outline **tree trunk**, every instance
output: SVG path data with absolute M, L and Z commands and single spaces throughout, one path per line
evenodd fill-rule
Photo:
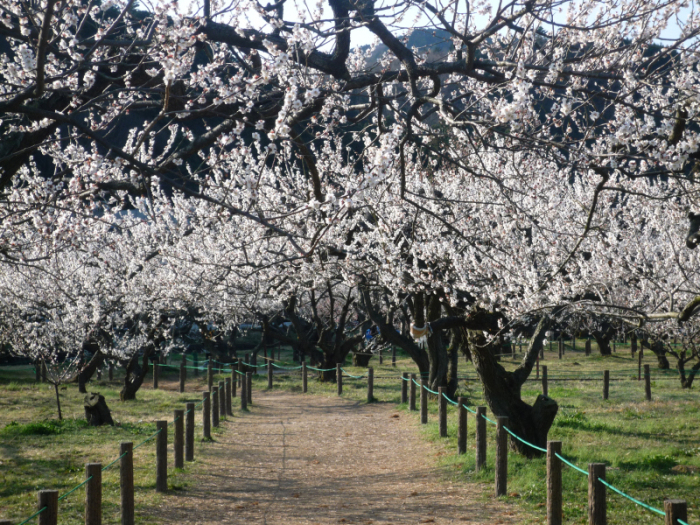
M 488 344 L 482 332 L 470 331 L 470 341 L 476 343 L 470 345 L 476 369 L 481 380 L 486 402 L 496 416 L 505 416 L 509 418 L 508 428 L 521 438 L 541 448 L 546 448 L 548 432 L 552 425 L 558 410 L 558 403 L 548 396 L 539 395 L 534 405 L 530 406 L 521 399 L 521 386 L 527 378 L 540 351 L 547 323 L 542 319 L 531 340 L 528 350 L 521 366 L 513 372 L 508 372 L 495 360 L 493 344 Z M 511 439 L 511 448 L 527 457 L 542 456 L 541 452 L 528 446 L 516 439 Z
M 62 421 L 62 415 L 60 399 L 58 385 L 58 383 L 54 383 L 54 387 L 57 406 L 58 415 L 58 419 Z
M 150 342 L 143 349 L 142 363 L 140 367 L 138 361 L 139 357 L 137 352 L 128 362 L 126 366 L 126 373 L 124 381 L 124 385 L 120 393 L 120 401 L 136 400 L 136 393 L 142 385 L 149 368 L 149 358 L 156 346 L 154 342 Z
M 87 365 L 83 366 L 79 372 L 77 378 L 79 386 L 79 393 L 87 393 L 86 387 L 86 383 L 89 382 L 97 370 L 104 363 L 105 357 L 101 351 L 98 344 L 94 342 L 83 343 L 83 353 L 87 350 L 91 351 L 93 355 Z
M 595 339 L 597 344 L 598 344 L 600 355 L 604 356 L 608 356 L 612 355 L 612 351 L 610 343 L 614 335 L 614 331 L 611 327 L 604 331 L 596 331 L 591 334 Z
M 670 364 L 666 356 L 666 350 L 663 342 L 659 341 L 656 341 L 650 345 L 651 351 L 656 355 L 659 369 L 667 370 L 670 369 Z
M 353 366 L 362 367 L 368 367 L 370 361 L 373 356 L 369 351 L 363 350 L 359 352 L 354 352 L 352 360 L 353 362 Z

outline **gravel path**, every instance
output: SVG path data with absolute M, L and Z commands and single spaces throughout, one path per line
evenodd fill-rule
M 499 524 L 522 523 L 512 506 L 498 501 L 485 502 L 483 491 L 491 487 L 462 483 L 450 483 L 435 466 L 439 446 L 428 443 L 422 438 L 413 419 L 386 404 L 363 405 L 337 398 L 277 392 L 271 393 L 254 392 L 255 404 L 251 412 L 224 423 L 225 431 L 217 436 L 217 441 L 203 447 L 206 452 L 197 458 L 203 473 L 189 483 L 189 488 L 169 498 L 157 514 L 169 522 L 191 525 L 227 524 L 407 524 L 422 523 Z

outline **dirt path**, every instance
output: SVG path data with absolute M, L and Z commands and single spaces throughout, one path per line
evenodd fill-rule
M 168 499 L 158 514 L 169 522 L 190 525 L 227 524 L 401 524 L 427 523 L 494 524 L 522 523 L 509 505 L 497 502 L 484 503 L 482 486 L 446 482 L 435 467 L 437 447 L 420 438 L 417 426 L 406 415 L 385 404 L 362 405 L 341 399 L 279 392 L 269 393 L 255 392 L 252 412 L 225 423 L 225 431 L 197 458 L 205 473 L 189 484 L 190 488 Z

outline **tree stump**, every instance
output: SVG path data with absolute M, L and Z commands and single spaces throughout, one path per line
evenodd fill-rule
M 353 353 L 353 359 L 352 357 L 353 366 L 360 367 L 368 367 L 370 361 L 373 356 L 371 353 L 368 352 L 364 353 Z
M 98 393 L 89 393 L 84 398 L 84 406 L 86 419 L 91 426 L 100 426 L 104 424 L 108 424 L 114 426 L 110 411 L 106 403 L 104 396 Z

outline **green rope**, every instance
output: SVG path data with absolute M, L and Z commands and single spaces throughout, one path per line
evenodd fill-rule
M 443 396 L 447 401 L 453 405 L 458 405 L 458 403 L 453 401 L 443 392 Z
M 689 525 L 688 523 L 680 519 L 677 519 L 677 522 L 681 525 Z
M 588 472 L 580 468 L 567 460 L 562 456 L 558 453 L 555 453 L 555 456 L 561 460 L 563 462 L 570 467 L 587 476 L 588 476 Z
M 316 368 L 309 366 L 307 366 L 307 370 L 308 369 L 321 372 L 325 372 L 335 370 L 335 368 L 324 369 Z
M 84 485 L 93 478 L 90 476 L 84 481 L 72 489 L 68 492 L 58 498 L 58 501 L 60 501 Z
M 465 405 L 463 404 L 462 406 L 468 411 L 472 413 L 472 414 L 476 414 L 477 412 L 474 410 L 473 410 Z
M 622 496 L 650 511 L 654 512 L 662 516 L 665 516 L 665 512 L 650 506 L 626 494 L 620 490 L 608 483 L 604 480 L 600 478 L 597 479 L 606 486 Z
M 280 369 L 291 370 L 295 370 L 300 369 L 303 367 L 301 366 L 293 367 L 289 367 L 281 366 L 273 362 L 272 365 L 273 366 Z
M 20 525 L 24 525 L 47 509 L 49 507 L 43 507 L 43 508 L 36 512 L 31 516 L 24 521 L 19 524 Z
M 541 452 L 547 452 L 547 450 L 543 448 L 534 445 L 521 438 L 511 431 L 511 430 L 504 426 L 504 430 L 505 430 L 512 436 L 521 442 Z
M 348 376 L 355 379 L 359 379 L 365 377 L 365 375 L 355 376 L 349 373 L 342 368 L 341 367 L 341 371 Z
M 132 448 L 135 450 L 146 443 L 151 440 L 160 433 L 162 429 L 157 430 L 155 433 L 145 440 L 139 444 Z
M 402 376 L 400 376 L 401 379 L 407 382 L 411 380 L 407 377 L 405 378 Z
M 435 395 L 439 395 L 438 392 L 430 390 L 428 387 L 424 386 L 423 387 L 424 389 L 431 393 Z
M 102 467 L 102 472 L 106 471 L 108 469 L 118 461 L 124 457 L 128 452 L 129 451 L 125 452 L 120 456 L 103 468 Z
M 486 415 L 482 414 L 482 417 L 487 421 L 495 425 L 496 425 L 496 422 L 487 417 Z

